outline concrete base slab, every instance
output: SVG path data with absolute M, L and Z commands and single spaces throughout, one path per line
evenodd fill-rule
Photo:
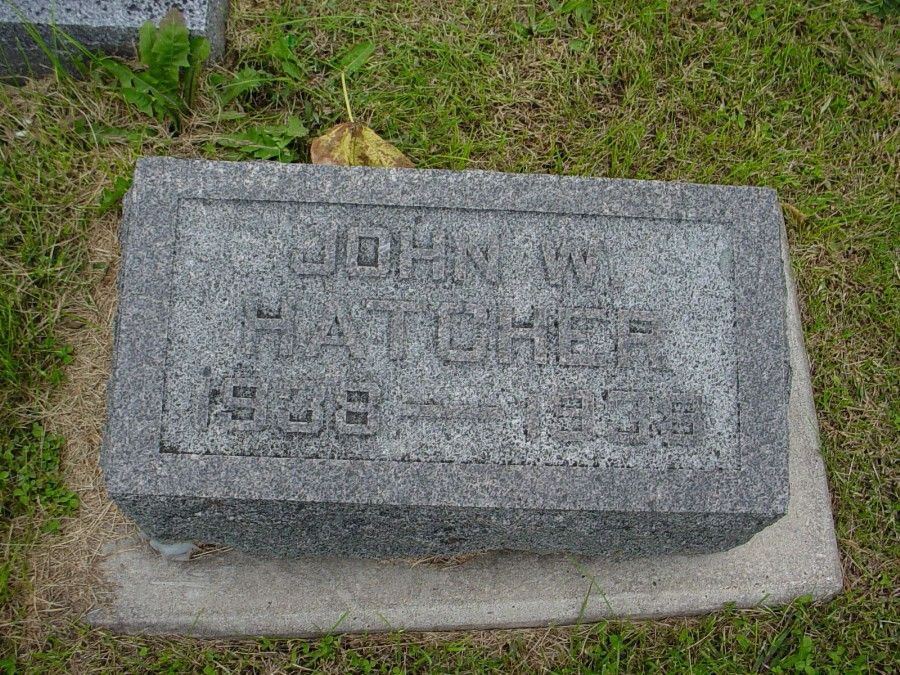
M 788 602 L 804 594 L 823 601 L 841 591 L 842 577 L 824 468 L 819 453 L 818 432 L 795 292 L 791 292 L 787 309 L 792 373 L 790 408 L 790 502 L 788 515 L 738 547 L 722 553 L 697 556 L 674 556 L 616 562 L 586 557 L 498 552 L 484 554 L 455 565 L 331 558 L 269 559 L 233 552 L 203 556 L 187 562 L 168 561 L 135 536 L 111 543 L 100 569 L 113 588 L 109 604 L 92 610 L 87 618 L 92 624 L 123 632 L 207 636 L 245 636 L 250 635 L 315 636 L 330 632 L 416 631 L 561 625 L 617 617 L 658 617 L 711 612 L 730 602 L 741 608 Z

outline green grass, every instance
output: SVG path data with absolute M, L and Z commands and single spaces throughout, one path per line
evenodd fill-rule
M 311 670 L 377 672 L 409 671 L 700 672 L 889 672 L 898 670 L 898 455 L 900 418 L 898 256 L 900 250 L 898 20 L 891 3 L 815 2 L 553 2 L 342 2 L 260 2 L 234 1 L 226 61 L 202 75 L 194 111 L 183 119 L 181 134 L 127 106 L 115 84 L 96 69 L 82 82 L 54 78 L 0 88 L 0 508 L 0 664 L 27 671 L 106 670 L 194 671 Z M 26 552 L 40 532 L 57 527 L 78 505 L 58 473 L 61 440 L 43 432 L 43 410 L 72 355 L 57 335 L 82 320 L 63 311 L 87 283 L 87 232 L 123 189 L 136 157 L 145 154 L 239 158 L 263 155 L 306 162 L 309 138 L 344 118 L 343 96 L 335 68 L 346 65 L 354 115 L 396 144 L 420 167 L 471 168 L 775 186 L 785 206 L 793 261 L 804 307 L 803 319 L 847 589 L 831 603 L 744 611 L 726 610 L 705 618 L 659 622 L 612 622 L 572 629 L 441 635 L 226 642 L 118 637 L 70 621 L 45 622 L 36 640 L 27 618 L 30 593 Z

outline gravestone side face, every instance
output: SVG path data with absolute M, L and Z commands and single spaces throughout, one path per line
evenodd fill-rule
M 507 174 L 209 162 L 158 158 L 140 160 L 126 205 L 121 235 L 120 301 L 102 462 L 110 495 L 154 539 L 205 541 L 285 555 L 405 556 L 501 549 L 627 556 L 715 551 L 733 547 L 784 514 L 788 503 L 787 432 L 788 377 L 780 211 L 774 192 L 761 189 Z
M 182 0 L 176 4 L 168 0 L 101 0 L 97 3 L 86 0 L 0 0 L 0 76 L 41 75 L 50 69 L 49 59 L 27 31 L 24 22 L 30 23 L 53 52 L 65 61 L 68 56 L 79 52 L 64 38 L 54 34 L 54 26 L 90 50 L 132 58 L 136 53 L 138 28 L 148 20 L 157 25 L 172 6 L 180 9 L 191 34 L 205 36 L 209 41 L 212 61 L 223 56 L 225 40 L 225 26 L 228 4 L 227 0 Z

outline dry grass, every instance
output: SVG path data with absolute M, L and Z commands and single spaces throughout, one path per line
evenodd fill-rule
M 63 462 L 63 475 L 68 486 L 79 495 L 81 504 L 76 516 L 64 519 L 59 533 L 41 535 L 30 552 L 29 563 L 32 575 L 32 610 L 29 620 L 33 634 L 62 618 L 69 620 L 80 617 L 93 606 L 103 601 L 105 588 L 96 563 L 107 543 L 129 533 L 134 529 L 106 495 L 99 465 L 99 452 L 105 416 L 105 393 L 112 348 L 112 323 L 117 300 L 116 281 L 118 263 L 117 216 L 112 213 L 96 221 L 88 233 L 88 259 L 85 269 L 92 277 L 81 294 L 62 310 L 69 319 L 60 324 L 60 338 L 74 348 L 75 360 L 68 366 L 66 382 L 56 390 L 44 412 L 47 428 L 67 438 Z

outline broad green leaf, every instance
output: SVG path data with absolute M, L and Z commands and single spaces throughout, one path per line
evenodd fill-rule
M 374 43 L 370 41 L 366 41 L 356 45 L 345 53 L 337 62 L 335 66 L 336 70 L 349 74 L 360 68 L 368 59 L 374 51 L 375 47 Z
M 134 76 L 134 71 L 127 66 L 109 57 L 106 57 L 100 60 L 100 66 L 118 80 L 121 87 L 131 86 Z
M 190 63 L 188 58 L 190 49 L 189 34 L 182 15 L 177 9 L 172 8 L 160 23 L 155 42 L 153 44 L 148 65 L 150 73 L 156 76 L 161 84 L 170 90 L 177 90 L 179 81 L 179 69 L 189 67 Z
M 203 64 L 208 57 L 210 52 L 210 43 L 203 37 L 191 37 L 189 40 L 189 66 L 183 77 L 182 98 L 186 107 L 188 108 L 192 107 L 194 102 L 201 69 Z
M 226 147 L 234 148 L 241 154 L 258 159 L 276 159 L 280 161 L 289 162 L 294 160 L 294 153 L 290 147 L 293 142 L 299 138 L 307 137 L 308 131 L 297 117 L 290 117 L 286 124 L 253 128 L 217 139 L 217 143 Z
M 190 62 L 192 65 L 196 63 L 201 64 L 207 60 L 210 54 L 211 48 L 209 41 L 205 37 L 199 36 L 190 38 L 189 47 L 190 45 Z
M 145 92 L 132 88 L 123 88 L 122 94 L 125 101 L 136 107 L 140 111 L 150 116 L 154 114 L 151 96 Z
M 133 82 L 134 87 L 149 94 L 151 94 L 154 100 L 160 107 L 172 112 L 177 112 L 181 106 L 181 102 L 178 98 L 177 93 L 172 91 L 162 83 L 151 73 L 148 72 L 144 73 L 134 73 Z
M 167 119 L 177 132 L 180 128 L 182 115 L 190 109 L 195 98 L 201 69 L 210 52 L 210 45 L 204 37 L 190 37 L 182 13 L 173 7 L 156 28 L 151 22 L 144 23 L 139 30 L 139 60 L 143 67 L 136 71 L 126 65 L 109 58 L 100 59 L 101 69 L 118 80 L 123 98 L 141 111 L 162 121 Z
M 285 136 L 289 137 L 292 139 L 303 138 L 308 135 L 308 130 L 297 117 L 291 116 L 283 127 Z
M 218 95 L 219 100 L 222 105 L 226 105 L 243 94 L 253 91 L 263 84 L 271 80 L 271 76 L 267 73 L 259 71 L 251 67 L 245 67 L 234 75 L 232 79 L 221 87 L 221 91 Z
M 306 76 L 304 71 L 302 62 L 298 59 L 293 49 L 293 45 L 297 39 L 292 35 L 286 35 L 274 43 L 270 49 L 270 54 L 280 67 L 282 71 L 286 75 L 294 80 L 305 80 Z
M 156 40 L 157 33 L 157 29 L 152 22 L 148 20 L 142 24 L 139 30 L 138 57 L 141 63 L 148 64 L 151 58 L 153 46 Z
M 310 150 L 312 163 L 330 165 L 414 168 L 412 162 L 397 148 L 380 137 L 366 125 L 359 123 L 340 123 L 321 136 L 313 140 Z

